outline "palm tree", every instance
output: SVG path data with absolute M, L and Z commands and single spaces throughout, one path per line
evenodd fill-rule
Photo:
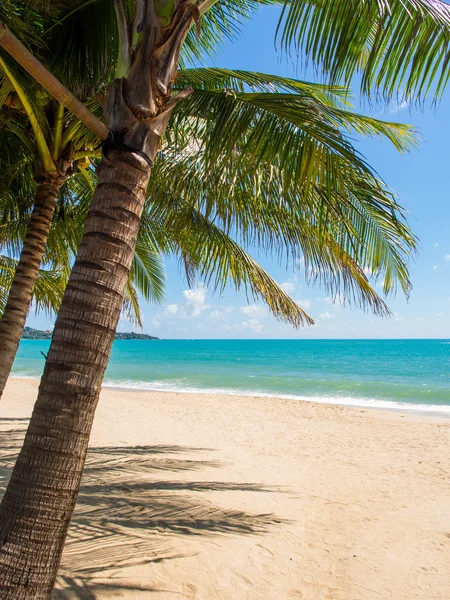
M 177 86 L 191 84 L 195 92 L 193 96 L 194 103 L 185 114 L 180 113 L 178 118 L 169 125 L 169 136 L 176 136 L 179 147 L 183 126 L 189 121 L 188 144 L 194 144 L 199 148 L 206 143 L 193 128 L 193 115 L 204 109 L 198 106 L 198 102 L 209 104 L 208 111 L 230 112 L 226 105 L 232 102 L 236 109 L 244 107 L 247 112 L 259 110 L 258 121 L 261 127 L 261 117 L 272 118 L 274 107 L 286 119 L 292 119 L 292 103 L 297 104 L 296 109 L 304 112 L 309 103 L 314 102 L 315 96 L 321 102 L 313 110 L 323 109 L 323 103 L 327 104 L 328 113 L 334 110 L 334 122 L 338 121 L 341 126 L 356 128 L 361 133 L 387 135 L 402 151 L 411 137 L 411 133 L 407 127 L 394 124 L 387 124 L 339 109 L 336 105 L 346 104 L 341 89 L 332 90 L 319 86 L 262 74 L 220 69 L 200 69 L 185 69 L 180 73 Z M 13 198 L 13 203 L 22 196 L 20 190 L 12 189 L 10 184 L 19 180 L 26 193 L 33 197 L 35 193 L 28 191 L 32 186 L 33 173 L 32 164 L 35 156 L 28 147 L 23 145 L 24 136 L 16 137 L 18 124 L 10 131 L 6 128 L 12 124 L 6 119 L 4 147 L 7 154 L 3 167 L 4 179 L 7 183 L 4 187 L 3 195 L 7 198 Z M 39 292 L 48 291 L 53 309 L 57 308 L 72 264 L 69 258 L 57 256 L 57 262 L 53 261 L 52 269 L 63 267 L 65 278 L 55 273 L 51 276 L 47 271 L 40 271 Z M 280 310 L 274 310 L 276 316 L 286 319 L 296 325 L 303 320 L 302 311 L 289 300 L 273 280 L 271 285 L 257 288 L 268 291 L 260 296 L 272 307 L 279 305 Z M 63 188 L 79 198 L 89 195 L 95 184 L 90 178 L 94 177 L 92 171 L 79 168 L 78 172 L 69 177 Z M 71 220 L 53 219 L 53 225 L 58 223 L 71 224 L 71 228 L 62 230 L 55 246 L 65 248 L 70 241 L 72 253 L 69 257 L 75 256 L 78 245 L 73 242 L 74 238 L 78 239 L 77 232 L 81 232 L 84 222 Z M 192 167 L 182 160 L 182 153 L 178 152 L 175 156 L 178 163 L 178 172 L 181 165 L 185 174 L 178 173 L 176 180 L 171 179 L 169 184 L 165 181 L 166 194 L 170 192 L 169 187 L 180 182 L 192 182 Z M 91 147 L 97 146 L 99 141 L 94 138 L 89 139 L 88 132 L 76 121 L 70 125 L 71 139 L 81 139 L 82 143 Z M 139 324 L 139 309 L 132 281 L 130 278 L 126 288 L 125 304 L 128 309 L 133 309 L 132 315 Z M 12 246 L 12 251 L 16 253 L 20 245 L 10 227 L 17 228 L 18 220 L 14 219 L 0 236 Z M 158 170 L 164 177 L 168 167 L 175 169 L 174 161 L 169 159 L 169 155 L 165 150 L 157 163 L 161 166 Z M 253 180 L 263 178 L 266 162 L 252 162 Z M 255 185 L 247 178 L 244 183 L 244 188 L 240 187 L 241 195 L 244 191 L 248 199 L 254 195 Z M 200 189 L 197 182 L 195 190 L 189 183 L 184 183 L 185 192 L 189 189 L 193 197 L 205 196 L 205 191 Z M 271 231 L 272 240 L 278 237 L 286 230 L 282 221 L 283 215 L 279 213 L 278 231 Z M 236 184 L 236 173 L 228 181 L 233 181 L 233 185 L 227 187 L 227 195 L 229 200 L 235 196 Z M 241 274 L 250 286 L 252 295 L 258 294 L 248 274 Z M 8 262 L 7 268 L 3 270 L 5 283 L 10 282 L 11 264 Z M 163 239 L 170 240 L 170 231 L 160 238 L 159 251 L 163 252 Z M 223 89 L 232 90 L 234 95 L 232 101 L 223 95 Z M 288 129 L 279 127 L 280 140 L 289 135 Z M 145 280 L 141 282 L 141 288 L 151 292 L 155 286 L 148 286 Z M 144 269 L 140 271 L 133 264 L 132 274 L 140 272 L 148 277 L 149 273 Z M 231 123 L 228 130 L 236 135 L 238 131 L 236 124 Z M 204 153 L 197 151 L 196 159 L 204 163 L 205 159 Z M 208 198 L 217 198 L 217 194 L 210 186 L 208 192 Z M 137 250 L 142 258 L 144 249 L 138 238 Z M 67 207 L 61 206 L 58 212 L 67 216 Z M 204 128 L 204 119 L 196 117 L 197 124 Z M 242 170 L 242 149 L 239 155 L 239 170 Z M 287 221 L 291 226 L 293 215 L 284 215 Z M 223 182 L 218 182 L 217 189 L 223 191 L 225 188 Z M 244 86 L 259 94 L 249 94 L 245 92 Z M 84 201 L 83 215 L 87 214 L 88 204 Z M 151 246 L 144 246 L 148 249 L 150 257 L 154 256 Z M 7 348 L 5 352 L 11 365 L 15 354 L 9 358 Z M 206 135 L 210 138 L 218 137 L 207 130 Z M 229 145 L 234 145 L 237 154 L 236 140 L 231 140 Z M 22 142 L 22 147 L 16 149 L 16 155 L 11 151 Z M 284 91 L 283 95 L 274 95 L 275 90 Z M 180 189 L 178 184 L 173 193 L 180 194 Z M 22 225 L 29 222 L 27 212 L 27 219 L 22 219 Z M 22 308 L 25 314 L 28 309 L 29 303 Z M 232 206 L 245 206 L 234 201 Z M 146 234 L 141 229 L 140 240 Z M 23 153 L 28 151 L 28 158 L 24 158 Z M 100 108 L 90 101 L 91 107 Z M 22 329 L 16 333 L 20 339 Z M 155 173 L 151 182 L 156 181 Z M 7 213 L 10 205 L 6 202 Z M 219 162 L 215 158 L 216 169 Z M 252 264 L 247 261 L 247 269 Z M 273 189 L 269 196 L 274 197 Z M 155 190 L 149 196 L 155 196 Z M 276 165 L 271 164 L 272 171 Z M 288 95 L 288 91 L 296 93 Z M 240 115 L 239 121 L 244 122 Z M 254 104 L 257 98 L 258 106 Z M 41 228 L 40 233 L 45 238 Z M 50 228 L 46 235 L 50 235 Z M 211 149 L 211 144 L 206 145 Z M 283 246 L 283 241 L 278 243 Z M 151 261 L 149 267 L 153 267 Z
M 217 31 L 224 7 L 254 8 L 256 1 L 207 0 L 199 5 L 187 0 L 116 2 L 119 35 L 118 75 L 109 86 L 105 103 L 105 122 L 109 133 L 85 111 L 86 107 L 70 99 L 70 109 L 92 126 L 105 141 L 99 179 L 77 258 L 61 305 L 37 401 L 23 447 L 0 509 L 0 572 L 5 598 L 49 598 L 52 589 L 69 523 L 76 500 L 94 414 L 117 323 L 151 174 L 171 114 L 194 116 L 194 133 L 211 133 L 200 171 L 200 178 L 222 179 L 217 167 L 227 163 L 224 182 L 229 187 L 239 170 L 236 163 L 241 152 L 248 152 L 248 176 L 253 165 L 266 161 L 269 177 L 259 183 L 261 190 L 273 192 L 282 210 L 297 217 L 300 230 L 285 229 L 293 247 L 298 241 L 314 278 L 314 264 L 333 289 L 340 289 L 382 313 L 384 306 L 368 282 L 363 270 L 366 266 L 383 277 L 387 291 L 398 281 L 408 288 L 407 268 L 404 259 L 414 242 L 401 219 L 396 202 L 342 133 L 352 123 L 325 102 L 317 113 L 307 101 L 272 99 L 262 128 L 258 119 L 268 101 L 264 93 L 247 96 L 245 90 L 233 105 L 233 94 L 192 94 L 188 88 L 172 97 L 183 41 L 196 49 L 191 27 L 202 19 L 201 30 Z M 385 1 L 375 3 L 379 12 L 364 14 L 368 27 L 358 26 L 368 58 L 385 70 L 405 69 L 408 80 L 425 73 L 428 80 L 436 74 L 439 64 L 430 73 L 427 54 L 416 44 L 439 38 L 441 46 L 447 40 L 442 28 L 450 23 L 443 8 L 437 19 L 429 1 L 410 0 L 409 11 L 401 0 L 392 0 L 391 7 L 400 13 L 401 24 L 406 27 L 413 17 L 426 23 L 426 32 L 414 25 L 420 36 L 413 38 L 413 53 L 405 58 L 386 51 L 386 46 L 375 49 L 374 35 Z M 8 30 L 0 25 L 0 43 L 61 99 L 67 92 L 30 58 Z M 272 223 L 275 202 L 265 201 L 262 193 L 255 217 L 255 235 Z M 182 193 L 176 214 L 206 229 L 206 225 L 186 199 L 188 210 L 183 210 Z M 216 209 L 206 196 L 203 200 L 210 236 L 215 236 Z M 225 196 L 217 207 L 218 216 L 228 227 L 233 227 Z M 426 47 L 446 68 L 446 61 L 429 43 Z M 197 247 L 197 265 L 211 260 Z M 399 19 L 384 24 L 394 35 Z M 282 146 L 281 123 L 289 135 Z M 185 161 L 195 162 L 187 144 Z M 350 31 L 341 30 L 341 42 L 350 37 Z M 317 37 L 328 35 L 318 26 Z M 341 2 L 332 0 L 336 12 Z M 238 132 L 225 129 L 233 124 Z M 250 213 L 241 225 L 249 223 Z
M 59 190 L 57 205 L 46 241 L 46 248 L 33 290 L 33 298 L 36 310 L 56 314 L 59 308 L 80 241 L 85 220 L 96 182 L 95 173 L 91 168 L 72 175 Z M 0 251 L 6 254 L 0 254 L 0 318 L 5 308 L 30 219 L 33 213 L 33 201 L 35 196 L 34 157 L 15 134 L 6 130 L 2 133 L 0 149 Z M 142 327 L 141 314 L 137 292 L 141 293 L 143 300 L 149 302 L 162 302 L 165 277 L 160 254 L 149 242 L 144 228 L 139 235 L 136 251 L 125 292 L 123 314 L 134 324 Z
M 276 316 L 297 325 L 303 320 L 312 321 L 244 250 L 252 237 L 261 250 L 269 251 L 276 245 L 279 254 L 294 256 L 302 244 L 295 234 L 305 228 L 302 215 L 278 209 L 258 232 L 254 219 L 261 210 L 261 197 L 275 198 L 277 189 L 263 190 L 260 183 L 266 172 L 265 163 L 257 163 L 243 151 L 239 152 L 239 170 L 235 173 L 233 165 L 217 164 L 220 181 L 215 179 L 211 170 L 208 177 L 202 177 L 206 166 L 201 146 L 205 146 L 204 119 L 198 118 L 202 130 L 195 132 L 193 117 L 188 115 L 189 128 L 186 133 L 183 128 L 186 118 L 181 115 L 170 125 L 169 136 L 177 135 L 177 150 L 175 154 L 164 149 L 154 171 L 138 238 L 135 256 L 126 289 L 125 304 L 128 316 L 139 325 L 140 313 L 134 286 L 142 293 L 145 300 L 160 299 L 161 277 L 155 263 L 155 255 L 173 253 L 179 256 L 190 279 L 195 264 L 201 279 L 215 278 L 215 285 L 223 287 L 230 278 L 236 286 L 244 286 L 251 296 L 260 298 L 270 306 Z M 90 169 L 72 176 L 63 186 L 49 235 L 44 263 L 46 268 L 40 270 L 35 287 L 36 300 L 39 307 L 57 312 L 80 240 L 85 218 L 96 182 L 94 172 Z M 30 168 L 33 157 L 12 133 L 5 132 L 4 161 L 0 152 L 0 234 L 0 244 L 11 257 L 19 253 L 29 218 L 29 196 L 33 197 L 33 175 Z M 339 102 L 341 91 L 253 73 L 214 69 L 183 70 L 179 78 L 188 80 L 196 87 L 199 98 L 203 97 L 200 92 L 209 92 L 209 100 L 225 87 L 234 93 L 234 102 L 250 101 L 254 96 L 244 93 L 243 83 L 263 92 L 270 83 L 271 94 L 267 94 L 266 103 L 273 102 L 274 85 L 292 87 L 298 93 L 290 99 L 301 101 L 300 90 L 305 96 L 302 101 L 314 101 L 313 91 L 331 104 L 327 110 L 333 109 L 333 100 Z M 412 131 L 406 126 L 369 119 L 338 109 L 339 120 L 357 125 L 360 131 L 367 134 L 382 133 L 390 138 L 400 150 L 404 150 L 412 139 Z M 0 264 L 0 315 L 16 264 L 11 258 L 4 257 Z M 212 201 L 221 214 L 215 216 L 213 224 L 210 217 Z M 207 198 L 211 206 L 205 211 L 201 199 L 192 203 L 191 198 Z M 241 240 L 240 246 L 230 236 L 232 227 Z M 177 175 L 167 182 L 167 171 Z M 222 205 L 225 193 L 229 207 Z M 229 214 L 225 221 L 221 216 L 226 210 Z M 280 131 L 281 137 L 287 135 L 288 131 Z M 223 171 L 231 165 L 232 173 Z M 323 106 L 316 102 L 315 111 Z M 2 180 L 8 182 L 2 190 Z M 202 261 L 201 257 L 208 257 L 208 262 Z M 262 223 L 263 212 L 257 223 Z M 223 110 L 219 104 L 214 110 Z
M 33 210 L 29 219 L 20 256 L 0 323 L 0 399 L 4 390 L 20 340 L 49 235 L 61 186 L 75 174 L 83 170 L 89 163 L 88 157 L 96 154 L 91 141 L 86 141 L 86 129 L 77 128 L 74 132 L 75 121 L 65 114 L 64 106 L 60 103 L 55 103 L 48 94 L 37 89 L 31 80 L 20 72 L 10 59 L 0 56 L 0 86 L 3 97 L 0 108 L 0 128 L 12 133 L 18 138 L 33 161 L 27 161 L 25 176 L 33 175 Z

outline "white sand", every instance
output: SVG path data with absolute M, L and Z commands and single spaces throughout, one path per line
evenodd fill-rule
M 184 598 L 199 600 L 414 600 L 448 600 L 450 596 L 450 426 L 447 420 L 276 399 L 104 390 L 98 409 L 82 489 L 67 543 L 55 598 L 176 600 Z M 37 380 L 11 380 L 0 408 L 1 472 L 3 485 L 19 448 L 37 390 Z

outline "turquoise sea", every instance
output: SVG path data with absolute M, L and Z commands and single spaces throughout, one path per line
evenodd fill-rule
M 115 341 L 104 385 L 126 388 L 167 391 L 200 392 L 271 396 L 363 406 L 410 409 L 450 413 L 450 341 L 443 340 L 195 340 Z M 44 364 L 42 352 L 47 353 L 49 341 L 22 340 L 13 369 L 14 376 L 40 377 Z

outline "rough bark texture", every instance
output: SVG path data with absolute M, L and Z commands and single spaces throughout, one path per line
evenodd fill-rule
M 57 201 L 58 191 L 64 179 L 56 175 L 48 176 L 44 182 L 38 184 L 34 207 L 28 226 L 24 244 L 3 315 L 0 321 L 0 399 L 3 393 L 18 348 L 25 324 L 27 315 L 33 296 L 35 284 L 43 257 Z
M 1 599 L 28 600 L 49 598 L 53 588 L 68 527 L 77 497 L 94 414 L 120 314 L 124 289 L 132 260 L 151 167 L 141 156 L 132 153 L 112 150 L 99 169 L 99 182 L 86 223 L 84 235 L 59 313 L 37 400 L 22 449 L 0 508 L 0 595 Z
M 124 291 L 131 265 L 151 168 L 173 107 L 187 92 L 173 99 L 171 93 L 181 46 L 193 21 L 199 17 L 198 8 L 189 0 L 174 0 L 168 25 L 164 25 L 155 12 L 155 5 L 161 10 L 167 7 L 152 1 L 138 0 L 136 31 L 142 33 L 141 45 L 133 55 L 133 63 L 127 79 L 117 79 L 109 87 L 105 110 L 106 125 L 110 133 L 103 148 L 104 157 L 99 173 L 99 180 L 77 257 L 58 316 L 37 400 L 23 446 L 0 508 L 0 587 L 2 600 L 48 599 L 53 588 L 68 528 L 77 497 L 95 411 L 121 310 Z

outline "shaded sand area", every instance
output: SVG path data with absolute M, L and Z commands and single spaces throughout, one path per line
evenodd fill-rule
M 430 418 L 276 399 L 104 390 L 98 409 L 82 487 L 62 563 L 55 599 L 244 600 L 448 600 L 450 596 L 450 421 Z M 12 380 L 0 405 L 1 485 L 3 489 L 20 446 L 37 391 L 37 380 Z

